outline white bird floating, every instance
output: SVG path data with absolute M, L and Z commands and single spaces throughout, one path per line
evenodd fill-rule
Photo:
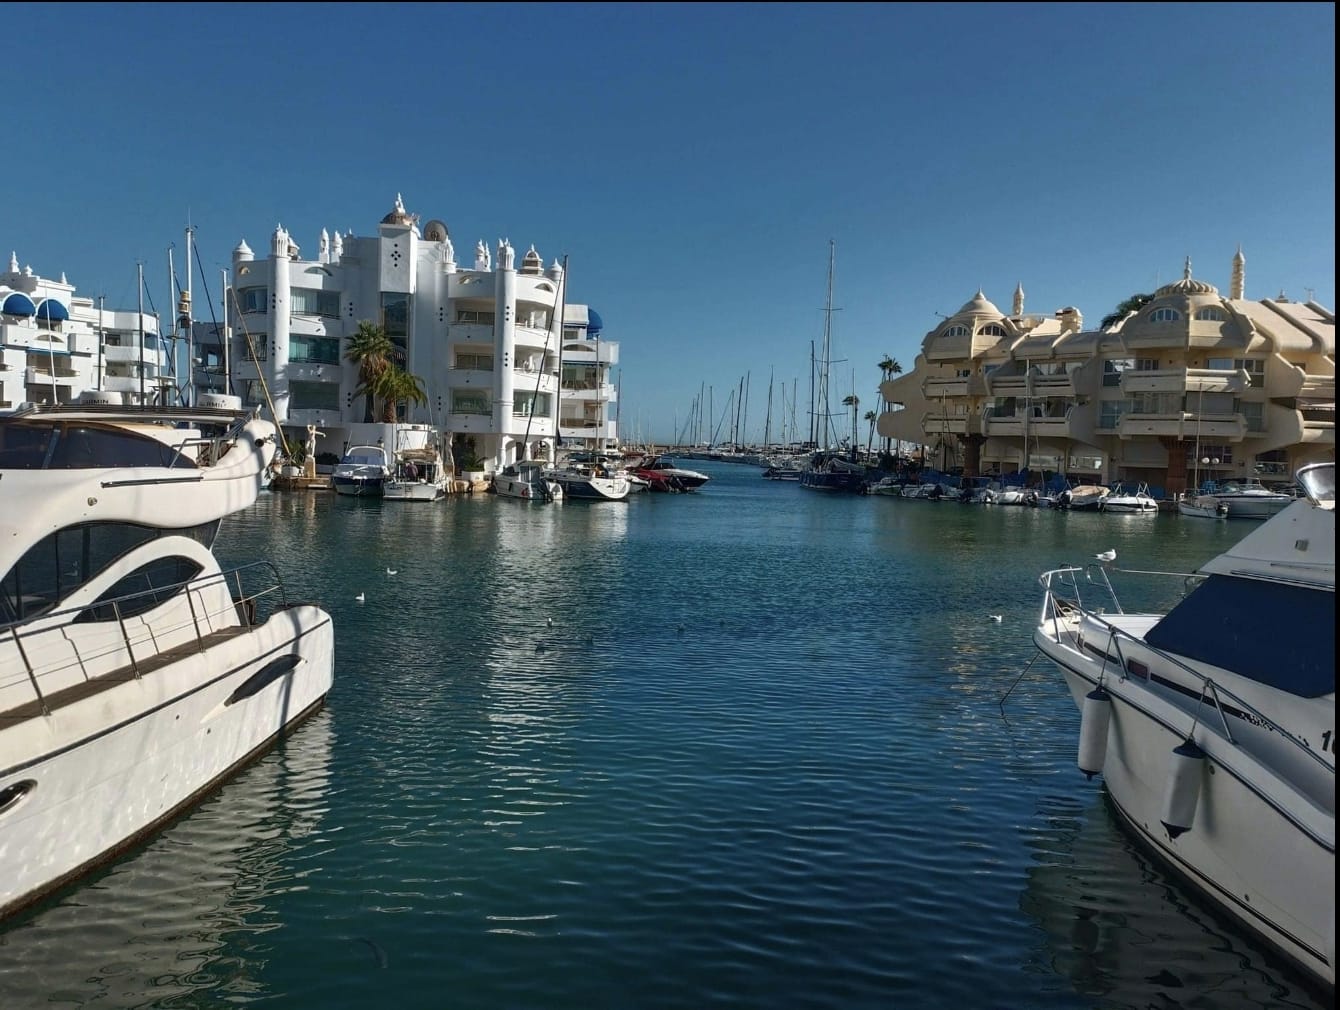
M 388 567 L 386 570 L 386 575 L 396 575 L 399 571 Z
M 553 621 L 552 617 L 549 618 L 547 618 L 547 625 L 550 627 L 554 626 L 553 625 Z
M 1003 615 L 997 614 L 991 614 L 993 615 L 988 615 L 993 622 L 1000 623 L 1003 619 Z
M 1106 551 L 1095 555 L 1095 558 L 1100 561 L 1107 563 L 1114 561 L 1116 557 L 1116 553 L 1114 549 L 1110 549 Z
M 360 603 L 365 601 L 365 595 L 362 591 L 355 597 L 355 601 Z

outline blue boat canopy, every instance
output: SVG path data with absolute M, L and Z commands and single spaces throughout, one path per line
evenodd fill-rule
M 25 294 L 21 292 L 12 292 L 5 296 L 0 306 L 0 314 L 31 317 L 36 314 L 36 307 L 31 299 Z
M 600 316 L 595 310 L 588 307 L 588 314 L 587 333 L 589 337 L 600 333 L 603 328 L 603 322 Z
M 48 322 L 66 321 L 70 318 L 68 309 L 61 303 L 47 297 L 37 304 L 35 313 L 38 318 Z

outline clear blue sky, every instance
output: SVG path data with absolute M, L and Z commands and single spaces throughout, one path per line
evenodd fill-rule
M 135 261 L 144 261 L 151 294 L 167 309 L 167 247 L 175 242 L 179 267 L 189 214 L 212 285 L 240 238 L 263 253 L 278 222 L 313 256 L 321 227 L 370 234 L 399 191 L 411 212 L 445 220 L 463 258 L 480 238 L 570 258 L 571 299 L 595 306 L 620 348 L 624 436 L 671 438 L 703 384 L 713 386 L 718 413 L 741 377 L 750 372 L 749 437 L 760 438 L 770 373 L 807 403 L 811 342 L 821 342 L 829 239 L 836 241 L 833 398 L 855 390 L 864 408 L 877 406 L 878 361 L 888 353 L 910 370 L 924 334 L 981 288 L 1006 311 L 1016 282 L 1023 282 L 1029 312 L 1076 304 L 1092 324 L 1127 296 L 1178 276 L 1188 254 L 1196 274 L 1226 289 L 1233 250 L 1244 246 L 1249 298 L 1279 293 L 1335 305 L 1335 12 L 1333 4 L 957 5 L 280 5 L 35 5 L 7 19 L 9 42 L 0 70 L 8 141 L 0 251 L 120 307 L 135 305 Z

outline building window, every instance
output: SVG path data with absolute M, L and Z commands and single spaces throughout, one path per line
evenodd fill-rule
M 239 341 L 239 357 L 244 360 L 251 361 L 266 361 L 268 357 L 268 334 L 261 333 L 259 334 L 250 334 L 250 340 L 244 334 Z
M 532 391 L 522 392 L 514 392 L 513 412 L 515 416 L 526 417 L 530 416 L 547 419 L 551 416 L 551 399 L 549 394 L 545 393 L 536 394 Z
M 1263 387 L 1265 380 L 1265 367 L 1266 363 L 1264 359 L 1236 359 L 1215 357 L 1207 359 L 1207 368 L 1220 371 L 1233 371 L 1244 370 L 1248 372 L 1251 386 L 1257 388 Z
M 408 338 L 409 295 L 402 293 L 383 292 L 381 296 L 382 324 L 385 334 L 395 342 L 395 338 Z
M 947 329 L 943 334 L 944 337 L 958 338 L 970 336 L 970 331 L 965 325 L 955 325 Z
M 340 387 L 338 383 L 306 381 L 291 381 L 289 385 L 290 399 L 290 410 L 313 410 L 337 412 L 340 410 Z
M 573 326 L 565 326 L 563 329 L 563 340 L 580 340 L 584 339 L 584 328 Z
M 1195 320 L 1202 321 L 1223 322 L 1226 318 L 1225 314 L 1221 308 L 1213 306 L 1209 306 L 1197 310 L 1194 316 Z
M 1241 402 L 1240 407 L 1240 412 L 1244 417 L 1248 431 L 1257 432 L 1262 432 L 1266 431 L 1264 417 L 1264 404 L 1260 402 Z
M 1005 330 L 1001 325 L 992 323 L 985 326 L 980 330 L 980 335 L 987 337 L 995 337 L 1002 338 L 1008 336 Z
M 291 314 L 319 316 L 330 318 L 338 317 L 340 297 L 339 292 L 304 288 L 293 288 L 291 292 Z
M 340 364 L 340 339 L 332 337 L 292 334 L 290 340 L 290 362 L 297 363 L 326 364 Z
M 456 323 L 461 324 L 478 324 L 491 326 L 495 324 L 496 314 L 491 311 L 483 311 L 463 309 L 458 309 L 456 313 Z
M 1102 400 L 1098 428 L 1112 429 L 1117 427 L 1122 416 L 1129 412 L 1133 412 L 1130 400 Z
M 490 354 L 466 353 L 457 352 L 455 368 L 465 370 L 490 371 L 494 370 L 494 357 Z
M 488 394 L 482 391 L 472 390 L 468 391 L 452 391 L 451 412 L 455 414 L 490 415 Z
M 235 384 L 240 388 L 244 406 L 251 407 L 262 406 L 265 402 L 265 387 L 260 379 L 248 379 Z
M 1156 358 L 1136 358 L 1134 364 L 1135 371 L 1157 371 L 1159 368 L 1159 360 Z
M 260 286 L 236 289 L 237 299 L 243 313 L 267 313 L 269 306 L 269 293 L 267 287 Z
M 1120 385 L 1122 372 L 1135 368 L 1135 359 L 1125 358 L 1127 359 L 1113 359 L 1105 360 L 1103 364 L 1103 387 L 1116 387 Z
M 1153 311 L 1148 318 L 1150 322 L 1158 323 L 1161 322 L 1174 322 L 1179 320 L 1183 317 L 1179 311 L 1171 308 L 1163 307 Z

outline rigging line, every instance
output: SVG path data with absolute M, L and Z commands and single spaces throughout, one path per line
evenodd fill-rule
M 1002 717 L 1005 702 L 1024 677 L 1041 654 L 1040 648 L 1029 661 L 1014 682 L 1001 698 L 998 703 L 1002 711 Z
M 192 243 L 192 250 L 194 253 L 198 269 L 201 277 L 202 285 L 211 314 L 211 322 L 218 328 L 218 320 L 213 307 L 210 291 L 209 283 L 204 274 L 203 263 L 201 262 L 198 243 Z
M 277 416 L 264 375 L 264 370 L 260 365 L 260 360 L 257 356 L 254 342 L 247 326 L 238 301 L 235 286 L 230 286 L 229 290 L 236 312 L 236 317 L 241 327 L 251 353 L 251 361 L 257 365 L 257 374 L 266 402 L 270 409 L 278 437 L 286 458 L 290 455 L 287 440 Z

